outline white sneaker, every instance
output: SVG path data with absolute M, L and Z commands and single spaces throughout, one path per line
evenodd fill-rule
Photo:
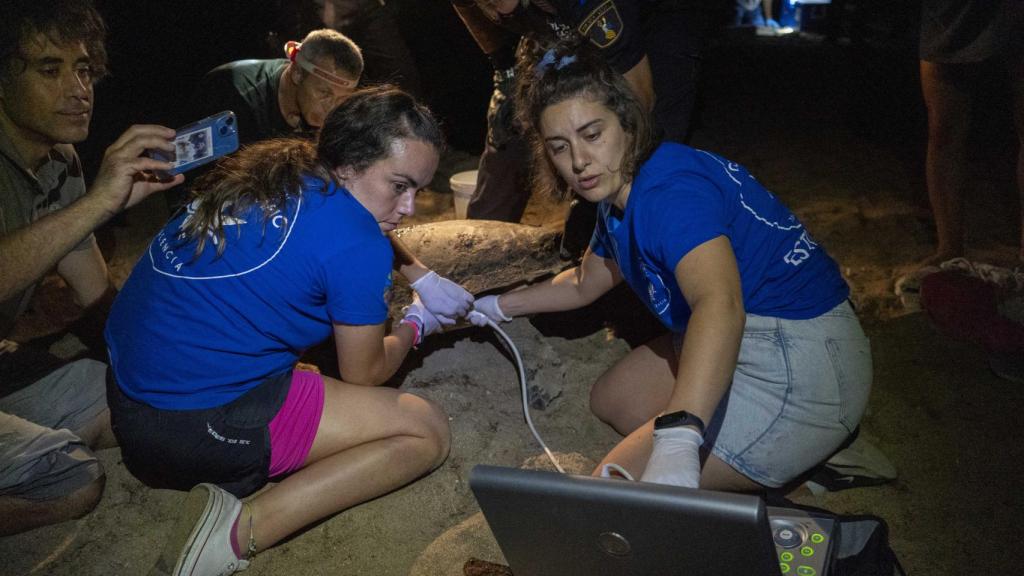
M 246 569 L 250 561 L 236 558 L 231 542 L 231 531 L 241 509 L 241 502 L 235 496 L 213 484 L 204 483 L 196 486 L 190 491 L 183 505 L 182 513 L 167 540 L 160 557 L 149 576 L 161 575 L 178 576 L 226 576 Z

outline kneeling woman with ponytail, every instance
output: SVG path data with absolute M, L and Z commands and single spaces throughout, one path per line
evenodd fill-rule
M 392 269 L 424 275 L 422 265 L 407 253 L 396 256 L 388 236 L 413 209 L 416 192 L 432 180 L 443 144 L 439 126 L 429 111 L 403 92 L 385 87 L 356 93 L 328 115 L 316 143 L 275 139 L 246 148 L 199 181 L 192 201 L 160 231 L 131 274 L 113 307 L 107 331 L 113 377 L 108 388 L 113 422 L 127 468 L 150 485 L 191 490 L 154 572 L 174 574 L 229 574 L 248 566 L 248 557 L 312 523 L 411 482 L 441 464 L 450 448 L 447 418 L 439 408 L 421 397 L 379 385 L 393 375 L 412 346 L 437 329 L 446 297 L 461 300 L 445 312 L 464 315 L 472 299 L 431 272 L 401 321 L 386 332 Z M 334 336 L 342 381 L 294 368 L 302 351 Z

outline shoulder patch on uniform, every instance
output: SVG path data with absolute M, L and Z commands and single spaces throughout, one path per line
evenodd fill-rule
M 606 48 L 615 42 L 622 33 L 623 23 L 613 0 L 606 0 L 595 8 L 583 19 L 578 28 L 579 33 L 599 48 Z

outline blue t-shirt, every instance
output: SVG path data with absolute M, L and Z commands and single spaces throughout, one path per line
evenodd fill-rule
M 307 176 L 301 196 L 290 196 L 284 208 L 264 218 L 263 208 L 255 204 L 236 216 L 223 215 L 226 247 L 219 257 L 212 233 L 201 255 L 194 257 L 196 243 L 180 234 L 182 226 L 195 210 L 195 202 L 181 211 L 160 231 L 133 270 L 113 306 L 105 333 L 116 380 L 128 397 L 161 409 L 176 410 L 209 408 L 229 403 L 267 378 L 290 370 L 304 350 L 330 337 L 333 323 L 371 325 L 385 322 L 388 312 L 386 297 L 391 285 L 393 254 L 389 239 L 382 233 L 375 218 L 346 190 Z
M 675 143 L 663 143 L 641 168 L 634 181 L 623 213 L 608 202 L 600 202 L 598 221 L 590 247 L 597 256 L 614 259 L 626 281 L 664 325 L 676 333 L 684 332 L 691 312 L 675 279 L 675 269 L 680 260 L 695 247 L 718 236 L 728 237 L 738 264 L 745 310 L 753 314 L 789 319 L 809 319 L 828 311 L 846 299 L 850 292 L 834 261 L 810 236 L 796 217 L 742 167 L 716 155 Z

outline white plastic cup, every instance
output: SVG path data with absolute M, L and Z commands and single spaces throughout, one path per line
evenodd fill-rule
M 456 173 L 450 179 L 450 187 L 453 193 L 454 206 L 456 219 L 465 219 L 467 215 L 468 204 L 475 192 L 478 173 L 477 169 Z

